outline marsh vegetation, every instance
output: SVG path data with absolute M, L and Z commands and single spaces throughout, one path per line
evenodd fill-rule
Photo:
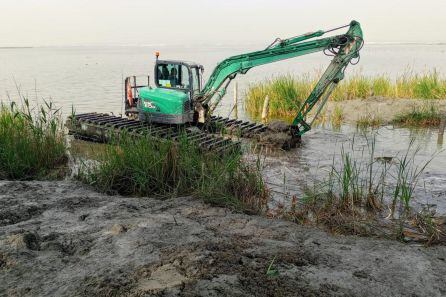
M 31 107 L 28 100 L 23 98 L 20 106 L 13 102 L 9 104 L 1 103 L 0 108 L 0 179 L 12 179 L 23 180 L 36 179 L 59 178 L 63 176 L 67 161 L 65 140 L 65 136 L 59 110 L 55 109 L 52 103 L 44 101 L 41 106 Z
M 342 101 L 356 99 L 366 99 L 372 97 L 378 97 L 392 99 L 404 98 L 405 99 L 446 99 L 446 79 L 440 75 L 437 71 L 434 70 L 423 74 L 416 74 L 409 72 L 399 76 L 393 80 L 388 75 L 380 75 L 371 77 L 360 74 L 355 74 L 350 77 L 343 80 L 335 89 L 330 98 L 331 101 Z M 251 85 L 246 93 L 245 108 L 251 116 L 258 118 L 262 112 L 262 108 L 265 97 L 269 95 L 270 101 L 270 117 L 290 118 L 294 117 L 297 111 L 303 102 L 309 95 L 311 91 L 317 82 L 319 74 L 306 74 L 295 77 L 289 75 L 285 76 L 281 76 L 259 83 Z M 377 117 L 370 122 L 373 125 L 377 124 Z M 368 124 L 369 121 L 362 121 L 361 125 Z
M 432 104 L 424 104 L 426 105 L 416 108 L 415 106 L 412 110 L 408 112 L 398 114 L 393 121 L 394 125 L 395 124 L 406 126 L 421 126 L 425 127 L 434 126 L 439 126 L 441 121 L 446 115 L 442 115 L 438 110 L 436 106 Z
M 300 223 L 321 225 L 332 232 L 344 234 L 372 235 L 403 240 L 413 240 L 422 241 L 428 244 L 446 242 L 446 227 L 441 222 L 437 224 L 436 214 L 428 209 L 416 210 L 412 207 L 413 200 L 416 199 L 416 189 L 420 182 L 421 176 L 435 156 L 421 162 L 415 160 L 420 150 L 412 141 L 405 152 L 394 157 L 381 157 L 376 154 L 376 138 L 367 139 L 367 146 L 361 151 L 354 151 L 353 145 L 349 148 L 342 147 L 339 156 L 333 156 L 332 164 L 324 177 L 307 185 L 304 195 L 300 199 L 294 197 L 289 208 L 282 214 L 287 218 Z
M 178 142 L 168 140 L 160 142 L 149 136 L 135 138 L 128 135 L 123 135 L 107 146 L 97 156 L 98 162 L 95 166 L 87 165 L 81 166 L 79 177 L 82 181 L 92 185 L 101 192 L 134 196 L 157 196 L 163 198 L 177 196 L 192 195 L 212 204 L 253 213 L 259 213 L 265 209 L 269 196 L 262 177 L 259 164 L 249 164 L 243 160 L 240 151 L 233 151 L 222 154 L 218 154 L 201 150 L 185 136 L 181 137 Z

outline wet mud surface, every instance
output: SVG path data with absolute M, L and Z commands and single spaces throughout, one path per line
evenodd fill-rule
M 372 115 L 377 117 L 381 120 L 383 124 L 388 124 L 394 120 L 397 115 L 403 114 L 413 110 L 432 105 L 436 107 L 441 114 L 446 114 L 446 101 L 439 99 L 405 99 L 401 98 L 391 99 L 377 96 L 364 99 L 356 99 L 340 101 L 341 102 L 330 101 L 327 103 L 326 114 L 331 115 L 336 107 L 342 109 L 343 122 L 352 124 L 356 124 L 357 121 L 364 117 Z
M 72 181 L 46 182 L 18 182 L 0 181 L 0 296 L 446 296 L 446 247 L 426 247 L 376 239 L 330 235 L 320 230 L 301 226 L 288 222 L 234 213 L 226 209 L 212 207 L 192 198 L 163 200 L 102 195 Z

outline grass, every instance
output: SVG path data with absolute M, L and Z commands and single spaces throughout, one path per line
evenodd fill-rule
M 399 76 L 394 80 L 390 79 L 387 75 L 380 75 L 373 77 L 356 74 L 342 81 L 332 94 L 329 100 L 336 101 L 341 101 L 355 99 L 364 99 L 373 96 L 378 96 L 386 98 L 429 99 L 446 99 L 446 78 L 443 77 L 435 70 L 422 74 L 416 74 L 409 72 Z M 260 117 L 262 111 L 263 101 L 267 94 L 270 98 L 270 116 L 285 118 L 295 116 L 296 112 L 302 103 L 309 95 L 318 80 L 318 75 L 305 74 L 297 77 L 288 76 L 281 76 L 256 84 L 250 86 L 246 94 L 245 108 L 253 117 Z
M 270 101 L 269 116 L 274 117 L 285 117 L 295 115 L 295 111 L 299 108 L 305 98 L 304 98 L 303 94 L 310 94 L 312 87 L 312 79 L 308 76 L 303 76 L 298 79 L 293 78 L 291 75 L 274 78 L 265 82 L 250 86 L 246 95 L 245 108 L 253 115 L 260 117 L 262 112 L 263 104 L 265 98 L 268 94 Z
M 441 123 L 442 115 L 435 106 L 431 104 L 428 105 L 424 105 L 420 107 L 414 107 L 411 111 L 397 115 L 393 121 L 392 120 L 393 124 L 401 125 L 406 126 L 426 126 L 424 127 L 433 126 L 437 126 Z
M 2 103 L 0 106 L 0 178 L 5 179 L 22 180 L 55 178 L 59 177 L 64 172 L 61 172 L 65 167 L 67 160 L 63 126 L 61 120 L 59 110 L 55 110 L 51 102 L 44 102 L 44 105 L 35 108 L 31 108 L 28 100 L 22 99 L 23 103 L 20 107 L 13 103 L 7 105 Z
M 307 188 L 305 195 L 300 201 L 301 205 L 297 208 L 295 200 L 286 216 L 299 223 L 313 223 L 324 226 L 332 232 L 346 234 L 371 235 L 371 234 L 402 239 L 407 228 L 414 228 L 421 233 L 425 242 L 429 244 L 446 240 L 445 230 L 441 230 L 433 218 L 413 211 L 411 207 L 411 202 L 415 197 L 415 190 L 420 178 L 432 159 L 419 163 L 414 162 L 419 149 L 411 142 L 405 153 L 390 160 L 375 156 L 375 139 L 368 139 L 366 149 L 360 152 L 359 157 L 353 148 L 349 151 L 342 148 L 339 158 L 333 157 L 333 163 L 326 178 Z M 384 220 L 385 216 L 390 220 Z
M 330 117 L 330 121 L 333 127 L 338 128 L 340 127 L 344 118 L 344 114 L 342 110 L 339 106 L 336 105 L 332 112 L 331 116 Z
M 374 128 L 381 126 L 383 122 L 382 118 L 378 115 L 372 114 L 370 113 L 360 117 L 356 122 L 357 129 L 358 128 L 363 129 L 371 127 L 375 127 Z
M 384 191 L 384 186 L 383 179 L 387 174 L 388 170 L 386 166 L 380 167 L 381 171 L 377 173 L 375 157 L 375 139 L 369 143 L 369 156 L 366 162 L 356 159 L 353 153 L 342 149 L 338 165 L 333 157 L 333 163 L 326 179 L 316 185 L 311 189 L 307 189 L 304 201 L 304 206 L 298 213 L 299 221 L 306 221 L 310 213 L 315 216 L 316 222 L 328 227 L 334 232 L 361 234 L 364 232 L 361 222 L 371 214 L 369 212 L 377 211 L 383 209 Z
M 259 167 L 248 165 L 242 158 L 240 152 L 233 152 L 221 155 L 210 152 L 202 152 L 194 144 L 190 143 L 186 137 L 182 137 L 178 143 L 167 141 L 160 142 L 148 136 L 136 139 L 126 135 L 108 145 L 104 151 L 99 154 L 99 162 L 92 166 L 84 166 L 80 169 L 79 178 L 85 182 L 92 185 L 101 192 L 135 196 L 157 196 L 162 197 L 192 195 L 212 204 L 253 213 L 261 212 L 265 208 L 269 195 L 263 182 Z

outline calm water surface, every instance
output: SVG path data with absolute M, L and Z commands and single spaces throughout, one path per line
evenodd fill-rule
M 206 79 L 218 62 L 232 55 L 264 48 L 264 45 L 249 45 L 251 46 L 215 47 L 90 47 L 0 49 L 0 98 L 5 99 L 8 92 L 13 99 L 17 97 L 17 87 L 31 98 L 50 98 L 67 113 L 73 104 L 79 112 L 98 111 L 119 113 L 121 109 L 122 87 L 122 76 L 153 74 L 154 52 L 159 49 L 162 59 L 180 59 L 198 62 L 204 65 Z M 442 73 L 446 73 L 446 45 L 366 45 L 361 53 L 361 60 L 358 65 L 349 67 L 345 74 L 360 72 L 366 75 L 387 74 L 393 77 L 401 74 L 410 69 L 416 72 L 421 72 L 435 68 Z M 245 75 L 239 75 L 237 79 L 242 94 L 248 84 L 253 83 L 282 74 L 300 74 L 324 69 L 331 59 L 322 53 L 317 53 L 252 69 Z M 231 88 L 219 111 L 223 114 L 229 110 L 232 103 Z

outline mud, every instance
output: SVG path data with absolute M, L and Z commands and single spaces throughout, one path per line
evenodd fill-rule
M 326 114 L 331 115 L 336 106 L 343 111 L 343 122 L 353 124 L 362 118 L 370 115 L 378 117 L 382 122 L 382 124 L 387 124 L 392 122 L 392 121 L 397 115 L 409 112 L 414 108 L 418 108 L 426 105 L 427 104 L 433 104 L 437 107 L 439 112 L 446 114 L 446 100 L 424 99 L 392 99 L 380 97 L 371 97 L 367 99 L 360 99 L 348 100 L 337 102 L 331 101 L 327 102 L 326 109 Z
M 296 147 L 299 142 L 300 144 L 300 137 L 295 136 L 293 137 L 290 129 L 290 125 L 283 121 L 279 121 L 275 120 L 267 124 L 267 130 L 261 134 L 256 137 L 257 142 L 261 144 L 265 145 L 269 147 L 281 148 L 285 150 L 289 150 Z
M 316 229 L 301 226 L 288 222 L 235 213 L 223 208 L 212 207 L 190 197 L 162 200 L 102 195 L 72 181 L 46 182 L 18 182 L 0 181 L 0 296 L 446 296 L 446 248 L 441 246 L 428 248 L 391 241 L 355 237 L 333 236 Z

